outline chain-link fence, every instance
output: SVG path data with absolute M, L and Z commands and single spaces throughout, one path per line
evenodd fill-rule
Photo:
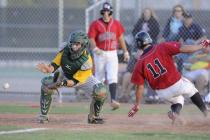
M 67 39 L 70 31 L 78 29 L 86 30 L 87 32 L 89 26 L 92 21 L 100 16 L 100 10 L 103 2 L 106 1 L 112 3 L 114 11 L 114 18 L 118 19 L 123 25 L 126 31 L 125 34 L 128 47 L 132 47 L 132 43 L 129 39 L 133 31 L 136 24 L 145 8 L 151 8 L 155 13 L 157 17 L 157 21 L 160 26 L 157 38 L 157 43 L 163 34 L 164 29 L 168 20 L 172 14 L 172 8 L 177 4 L 182 5 L 186 11 L 190 12 L 195 22 L 200 25 L 206 35 L 209 37 L 210 31 L 209 20 L 210 10 L 208 4 L 208 0 L 172 0 L 174 1 L 162 0 L 157 1 L 151 0 L 133 0 L 128 2 L 127 0 L 97 0 L 93 1 L 79 0 L 75 1 L 71 0 L 2 0 L 0 2 L 0 68 L 1 84 L 8 81 L 12 84 L 9 90 L 23 92 L 39 92 L 40 79 L 43 75 L 36 71 L 34 67 L 37 61 L 45 61 L 49 62 L 56 54 L 58 46 L 62 41 Z

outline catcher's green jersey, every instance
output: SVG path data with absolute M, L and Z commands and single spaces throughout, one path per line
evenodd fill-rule
M 54 57 L 53 63 L 57 65 L 57 66 L 61 66 L 61 67 L 63 71 L 65 76 L 69 79 L 73 79 L 73 78 L 77 80 L 82 83 L 86 81 L 88 77 L 92 75 L 92 60 L 90 54 L 86 51 L 84 51 L 84 52 L 78 59 L 72 60 L 68 57 L 69 53 L 68 47 L 66 47 L 62 50 L 64 51 L 59 52 L 55 58 Z

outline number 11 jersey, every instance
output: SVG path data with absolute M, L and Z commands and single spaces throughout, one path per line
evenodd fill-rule
M 141 55 L 136 64 L 134 70 L 132 74 L 131 82 L 137 85 L 143 85 L 145 80 L 147 80 L 150 86 L 155 90 L 168 88 L 179 80 L 180 80 L 181 76 L 180 72 L 177 69 L 173 60 L 173 56 L 179 53 L 180 53 L 180 48 L 181 44 L 178 42 L 165 42 L 150 47 L 144 50 L 144 53 Z

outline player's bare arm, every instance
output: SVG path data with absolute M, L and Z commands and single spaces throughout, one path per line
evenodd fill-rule
M 130 111 L 129 110 L 128 117 L 133 117 L 139 109 L 140 107 L 139 106 L 142 99 L 142 97 L 144 90 L 144 85 L 137 85 L 136 88 L 136 93 L 135 91 L 136 98 L 136 102 Z
M 128 61 L 130 57 L 124 40 L 123 33 L 119 38 L 119 43 L 124 52 L 124 61 Z
M 94 38 L 90 38 L 91 46 L 91 50 L 94 50 L 97 46 Z
M 95 39 L 91 38 L 90 39 L 91 45 L 91 49 L 93 52 L 94 53 L 98 55 L 100 55 L 102 53 L 100 49 L 98 48 L 97 47 Z
M 206 39 L 206 40 L 201 41 L 201 43 L 197 45 L 184 45 L 180 48 L 180 52 L 183 53 L 191 53 L 195 52 L 199 50 L 205 49 L 205 48 L 209 47 L 210 43 L 210 40 Z
M 135 104 L 139 106 L 140 103 L 142 99 L 142 97 L 144 90 L 144 85 L 137 85 L 136 88 L 136 93 L 135 91 L 136 99 L 136 103 Z
M 44 73 L 50 73 L 54 72 L 54 67 L 50 64 L 38 63 L 40 64 L 37 64 L 36 68 L 40 71 Z

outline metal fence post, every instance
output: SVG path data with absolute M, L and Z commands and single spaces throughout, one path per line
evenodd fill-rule
M 63 35 L 64 31 L 63 33 L 64 24 L 63 26 L 64 22 L 63 24 L 64 10 L 64 5 L 63 0 L 59 0 L 58 13 L 58 47 L 61 46 L 61 45 L 63 41 Z

